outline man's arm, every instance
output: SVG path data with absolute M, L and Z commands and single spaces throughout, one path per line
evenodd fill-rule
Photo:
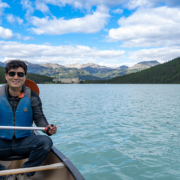
M 31 105 L 33 112 L 33 116 L 34 124 L 35 122 L 36 126 L 41 127 L 49 127 L 50 129 L 48 133 L 46 134 L 50 135 L 55 134 L 57 130 L 57 129 L 56 125 L 53 126 L 49 125 L 49 124 L 43 112 L 42 107 L 42 103 L 39 96 L 35 92 L 31 91 Z

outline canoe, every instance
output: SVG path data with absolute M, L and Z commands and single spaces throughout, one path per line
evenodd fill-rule
M 43 167 L 47 165 L 51 165 L 62 164 L 63 167 L 59 168 L 61 169 L 53 169 L 49 170 L 37 171 L 33 177 L 31 178 L 34 180 L 85 180 L 84 178 L 78 170 L 67 157 L 63 154 L 56 148 L 53 146 L 49 154 L 42 164 L 41 167 Z M 28 159 L 27 157 L 13 156 L 14 157 L 10 157 L 7 159 L 2 161 L 1 159 L 0 162 L 0 163 L 6 166 L 8 170 L 14 169 L 16 170 L 22 167 L 23 163 Z M 40 134 L 36 131 L 34 131 L 35 135 Z

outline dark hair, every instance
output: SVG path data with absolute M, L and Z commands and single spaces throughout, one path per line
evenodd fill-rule
M 9 73 L 7 72 L 12 69 L 16 69 L 20 67 L 22 67 L 24 70 L 26 76 L 27 72 L 27 67 L 26 63 L 20 60 L 13 60 L 9 61 L 6 65 L 5 69 L 5 73 Z

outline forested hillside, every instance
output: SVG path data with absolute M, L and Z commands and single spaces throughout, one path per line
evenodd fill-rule
M 29 79 L 37 83 L 52 83 L 53 81 L 53 77 L 49 77 L 45 75 L 34 74 L 32 73 L 28 73 L 27 75 L 27 79 Z
M 6 83 L 4 71 L 4 68 L 2 67 L 0 67 L 0 84 L 2 84 Z
M 50 83 L 54 82 L 52 81 L 53 79 L 54 78 L 43 75 L 36 74 L 30 73 L 27 74 L 27 79 L 29 79 L 37 83 Z M 6 83 L 4 71 L 4 68 L 2 67 L 0 67 L 0 84 L 2 84 Z
M 170 83 L 179 84 L 180 82 L 180 57 L 179 57 L 163 64 L 158 65 L 142 71 L 141 72 L 133 73 L 126 75 L 117 77 L 112 79 L 106 80 L 101 80 L 91 81 L 87 80 L 84 82 L 89 83 L 128 83 L 151 84 L 161 84 Z

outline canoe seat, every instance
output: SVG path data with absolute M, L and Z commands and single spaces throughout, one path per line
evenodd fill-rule
M 0 161 L 7 161 L 20 160 L 28 158 L 29 157 L 21 156 L 11 156 L 7 158 Z

